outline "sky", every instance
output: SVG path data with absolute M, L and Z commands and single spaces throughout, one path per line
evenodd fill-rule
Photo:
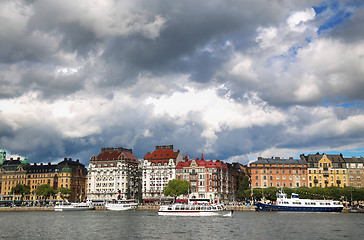
M 347 156 L 364 156 L 364 1 L 223 0 L 200 1 L 136 0 L 67 0 L 59 1 L 37 0 L 0 0 L 0 148 L 5 149 L 9 156 L 27 157 L 30 162 L 57 162 L 66 157 L 76 159 L 87 165 L 91 156 L 98 155 L 103 147 L 117 147 L 132 148 L 135 156 L 141 160 L 147 152 L 153 152 L 156 145 L 172 145 L 184 155 L 214 159 L 245 164 L 260 157 L 297 157 L 301 154 L 322 152 Z

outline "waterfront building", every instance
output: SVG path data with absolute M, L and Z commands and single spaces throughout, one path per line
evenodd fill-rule
M 185 161 L 179 162 L 176 168 L 177 171 L 176 176 L 177 179 L 187 180 L 191 183 L 191 188 L 189 198 L 207 198 L 214 202 L 230 202 L 235 200 L 235 190 L 237 193 L 237 182 L 236 178 L 241 179 L 243 178 L 235 176 L 239 174 L 239 172 L 234 170 L 233 166 L 228 167 L 228 165 L 219 160 L 213 161 L 214 160 L 205 161 L 202 154 L 201 159 L 194 159 L 190 160 L 186 157 Z
M 10 160 L 6 160 L 6 153 L 4 149 L 0 153 L 0 164 L 1 200 L 5 201 L 16 200 L 20 200 L 21 196 L 11 194 L 11 189 L 18 184 L 23 184 L 29 186 L 31 194 L 24 196 L 24 200 L 27 201 L 39 200 L 44 199 L 44 197 L 35 195 L 35 191 L 38 186 L 45 184 L 50 185 L 56 192 L 59 187 L 65 187 L 71 189 L 71 194 L 67 197 L 71 201 L 76 201 L 84 197 L 86 192 L 85 189 L 86 177 L 87 171 L 84 165 L 79 162 L 79 160 L 74 161 L 66 158 L 58 164 L 47 163 L 49 164 L 38 163 L 30 164 L 26 157 L 21 161 L 19 157 L 16 159 L 10 158 Z M 51 200 L 55 199 L 55 196 L 51 196 L 47 199 Z
M 320 187 L 324 188 L 332 186 L 343 187 L 347 186 L 347 174 L 346 163 L 342 155 L 343 154 L 337 155 L 329 155 L 317 153 L 315 154 L 309 154 L 306 156 L 303 154 L 301 154 L 301 159 L 307 162 L 308 187 Z
M 138 159 L 133 155 L 132 150 L 121 147 L 115 148 L 110 147 L 108 148 L 102 148 L 100 154 L 91 157 L 89 162 L 87 180 L 87 198 L 94 200 L 105 200 L 120 199 L 138 198 L 141 176 Z
M 19 157 L 16 159 L 10 158 L 8 161 L 6 158 L 6 151 L 1 149 L 0 156 L 0 199 L 1 201 L 5 201 L 16 200 L 20 200 L 20 196 L 15 196 L 11 193 L 11 189 L 18 184 L 26 184 L 26 176 L 27 170 L 29 163 L 25 157 L 22 161 Z
M 152 153 L 148 152 L 144 157 L 142 168 L 142 197 L 145 202 L 152 201 L 158 201 L 161 199 L 168 199 L 163 193 L 164 188 L 165 188 L 170 180 L 175 179 L 176 175 L 176 166 L 182 159 L 182 155 L 179 150 L 177 151 L 173 150 L 173 145 L 164 145 L 160 146 L 156 146 L 154 151 Z
M 291 187 L 289 188 L 303 187 L 307 186 L 308 181 L 307 178 L 307 165 L 305 159 L 294 159 L 291 157 L 288 159 L 284 159 L 279 157 L 271 158 L 266 158 L 258 157 L 258 160 L 251 163 L 250 164 L 251 184 L 253 188 L 281 187 Z
M 35 163 L 28 167 L 27 176 L 27 181 L 26 185 L 30 186 L 30 190 L 33 194 L 37 187 L 41 185 L 46 184 L 50 186 L 57 191 L 61 187 L 68 188 L 71 190 L 71 194 L 67 197 L 69 201 L 76 202 L 86 197 L 86 181 L 87 171 L 84 164 L 80 163 L 78 159 L 74 161 L 70 158 L 63 158 L 65 159 L 57 164 L 50 164 L 52 163 L 45 164 L 41 163 L 39 164 Z M 43 198 L 35 195 L 26 196 L 25 200 L 37 199 L 38 200 Z M 51 196 L 49 199 L 53 200 L 57 197 Z
M 346 164 L 347 172 L 348 186 L 355 187 L 357 188 L 364 187 L 364 158 L 362 157 L 359 158 L 355 157 L 351 157 L 353 158 L 344 158 Z

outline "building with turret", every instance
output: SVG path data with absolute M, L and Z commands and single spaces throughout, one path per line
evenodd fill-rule
M 66 158 L 58 164 L 54 164 L 48 163 L 49 164 L 37 163 L 31 164 L 25 157 L 22 161 L 19 157 L 16 159 L 11 158 L 7 161 L 6 157 L 6 151 L 1 149 L 0 156 L 0 178 L 1 200 L 3 201 L 20 200 L 21 196 L 13 195 L 10 190 L 18 184 L 20 184 L 28 186 L 30 190 L 30 194 L 25 196 L 23 200 L 28 201 L 35 201 L 45 199 L 41 196 L 37 196 L 35 191 L 38 186 L 45 184 L 50 185 L 56 192 L 59 187 L 65 187 L 71 189 L 71 194 L 67 197 L 71 201 L 76 201 L 86 196 L 86 179 L 87 171 L 84 165 L 79 162 L 79 160 L 74 161 Z M 54 195 L 47 199 L 52 200 L 56 198 Z

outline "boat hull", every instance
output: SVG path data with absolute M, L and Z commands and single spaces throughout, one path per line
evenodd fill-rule
M 80 208 L 74 207 L 55 207 L 55 211 L 80 211 L 95 210 L 95 208 L 93 207 L 78 207 Z
M 136 206 L 124 206 L 116 204 L 106 204 L 105 206 L 107 210 L 116 211 L 121 211 L 134 210 L 138 207 Z
M 228 217 L 232 217 L 233 211 L 234 210 L 225 210 L 223 211 L 158 211 L 158 215 L 165 216 L 217 216 Z
M 304 212 L 341 212 L 343 208 L 343 207 L 340 206 L 336 207 L 312 207 L 302 206 L 304 207 L 296 206 L 282 206 L 270 204 L 266 204 L 258 202 L 259 203 L 256 203 L 257 208 L 255 209 L 258 211 L 285 211 Z

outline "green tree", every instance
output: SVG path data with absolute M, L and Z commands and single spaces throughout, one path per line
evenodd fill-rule
M 249 189 L 249 184 L 250 186 L 249 179 L 249 178 L 246 174 L 243 179 L 239 187 L 237 195 L 238 199 L 242 199 L 246 198 L 244 194 L 244 191 Z
M 36 190 L 35 191 L 35 192 L 37 195 L 45 197 L 45 201 L 46 200 L 51 196 L 55 195 L 56 193 L 56 192 L 51 186 L 47 184 L 43 184 L 43 185 L 38 186 Z
M 21 195 L 21 201 L 23 201 L 23 199 L 24 195 L 29 194 L 30 194 L 30 187 L 26 185 L 22 184 L 18 184 L 14 187 L 12 187 L 11 192 L 13 194 Z
M 175 201 L 177 197 L 181 195 L 185 195 L 188 194 L 188 189 L 191 188 L 190 182 L 186 180 L 174 179 L 169 181 L 167 186 L 165 187 L 163 192 L 165 196 L 170 196 L 174 198 Z
M 71 193 L 71 189 L 64 187 L 60 187 L 59 190 L 60 195 L 62 199 L 66 198 L 71 195 L 72 191 Z

